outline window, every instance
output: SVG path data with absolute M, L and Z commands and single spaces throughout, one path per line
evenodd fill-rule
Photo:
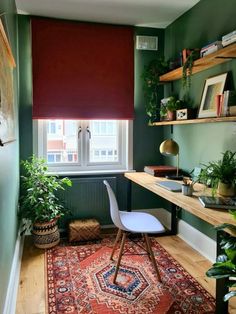
M 34 140 L 34 148 L 37 154 L 46 159 L 50 171 L 82 171 L 105 170 L 126 170 L 132 168 L 131 156 L 132 154 L 132 121 L 122 120 L 36 120 L 34 129 L 35 133 Z

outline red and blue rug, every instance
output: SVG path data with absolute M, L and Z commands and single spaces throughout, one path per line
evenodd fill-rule
M 114 262 L 110 261 L 110 256 L 114 239 L 107 238 L 95 243 L 91 243 L 74 246 L 63 245 L 47 250 L 46 255 L 48 307 L 48 314 L 79 314 L 162 314 L 166 313 L 171 314 L 192 314 L 215 313 L 215 299 L 173 258 L 172 258 L 159 243 L 152 238 L 152 245 L 159 268 L 162 280 L 162 283 L 158 282 L 152 265 L 147 255 L 131 255 L 144 253 L 143 249 L 129 240 L 126 246 L 126 255 L 123 256 L 116 284 L 112 282 L 115 269 Z

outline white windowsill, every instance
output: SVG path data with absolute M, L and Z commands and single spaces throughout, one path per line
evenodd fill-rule
M 102 170 L 84 171 L 56 171 L 54 172 L 50 171 L 46 174 L 51 175 L 65 176 L 69 176 L 88 175 L 92 175 L 90 176 L 99 175 L 116 174 L 121 174 L 127 172 L 136 172 L 136 170 L 120 169 L 122 170 Z

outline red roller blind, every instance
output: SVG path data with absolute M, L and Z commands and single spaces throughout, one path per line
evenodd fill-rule
M 134 111 L 134 61 L 133 28 L 129 27 L 87 23 L 81 23 L 50 19 L 32 18 L 32 51 L 33 73 L 33 119 L 42 119 L 133 119 Z

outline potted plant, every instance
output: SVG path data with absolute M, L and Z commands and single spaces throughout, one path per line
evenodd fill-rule
M 20 207 L 19 216 L 24 220 L 23 227 L 23 234 L 28 228 L 32 229 L 32 233 L 35 246 L 41 248 L 49 248 L 58 244 L 60 240 L 60 237 L 57 224 L 58 219 L 64 215 L 65 210 L 59 199 L 55 193 L 59 190 L 64 190 L 64 186 L 71 186 L 72 184 L 68 178 L 59 179 L 56 177 L 47 174 L 48 169 L 44 159 L 33 156 L 28 160 L 21 162 L 23 169 L 23 174 L 21 177 L 21 188 Z
M 160 101 L 159 97 L 160 87 L 159 77 L 163 74 L 167 72 L 168 68 L 168 64 L 167 63 L 163 58 L 159 58 L 159 59 L 152 60 L 149 64 L 144 66 L 144 69 L 142 74 L 141 77 L 143 80 L 143 87 L 144 95 L 146 99 L 146 103 L 145 106 L 146 112 L 149 117 L 149 121 L 150 123 L 161 120 L 160 119 Z
M 216 262 L 212 266 L 206 273 L 207 276 L 213 278 L 218 279 L 225 278 L 227 282 L 226 283 L 227 287 L 236 287 L 236 237 L 228 233 L 224 233 L 220 244 L 224 254 L 219 255 L 216 259 Z M 222 230 L 226 229 L 226 228 L 232 232 L 232 234 L 236 234 L 236 226 L 231 224 L 225 223 L 215 228 L 217 231 Z M 236 296 L 236 290 L 229 291 L 224 297 L 225 302 L 229 300 L 232 297 Z M 230 211 L 231 213 L 236 219 L 236 211 Z
M 223 155 L 222 159 L 217 161 L 211 162 L 207 165 L 203 165 L 204 167 L 201 172 L 199 176 L 199 181 L 203 183 L 212 187 L 212 191 L 213 197 L 217 189 L 218 193 L 223 196 L 235 196 L 236 170 L 236 152 L 234 152 L 227 150 Z
M 176 110 L 181 108 L 182 104 L 182 102 L 181 100 L 177 100 L 175 96 L 171 96 L 167 98 L 166 98 L 161 101 L 160 116 L 165 120 L 175 120 L 176 114 Z

